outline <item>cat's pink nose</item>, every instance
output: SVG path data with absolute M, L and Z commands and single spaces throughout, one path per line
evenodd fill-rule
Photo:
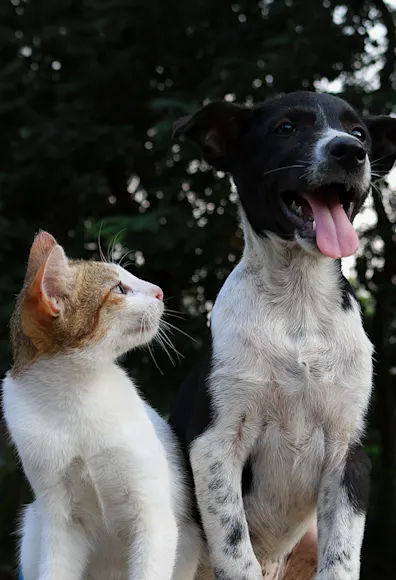
M 158 300 L 163 301 L 164 298 L 164 294 L 161 288 L 157 287 L 155 290 L 154 295 Z

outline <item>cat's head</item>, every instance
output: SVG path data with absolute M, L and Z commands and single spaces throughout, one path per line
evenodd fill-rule
M 164 308 L 162 290 L 157 286 L 137 278 L 118 265 L 112 263 L 68 260 L 63 249 L 48 232 L 40 232 L 36 237 L 31 248 L 25 279 L 11 322 L 11 335 L 14 352 L 15 363 L 23 366 L 40 358 L 66 353 L 82 356 L 113 360 L 130 350 L 151 341 L 157 333 Z

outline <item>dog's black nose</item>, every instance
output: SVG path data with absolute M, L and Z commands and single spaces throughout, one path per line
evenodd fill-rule
M 360 144 L 357 140 L 347 136 L 348 137 L 337 137 L 331 140 L 328 146 L 328 150 L 330 155 L 334 161 L 345 169 L 350 170 L 356 169 L 360 166 L 364 164 L 366 156 L 366 151 L 362 144 Z

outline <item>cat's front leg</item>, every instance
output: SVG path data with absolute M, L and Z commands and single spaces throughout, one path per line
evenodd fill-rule
M 146 441 L 123 448 L 108 448 L 106 452 L 90 457 L 88 468 L 91 480 L 96 482 L 100 501 L 102 516 L 107 528 L 122 541 L 128 561 L 128 569 L 127 576 L 129 580 L 171 580 L 176 557 L 177 537 L 177 523 L 173 512 L 171 488 L 167 461 L 159 444 L 152 442 L 148 437 Z M 132 433 L 129 440 L 133 442 L 139 441 L 137 433 Z
M 202 543 L 201 532 L 195 522 L 187 522 L 186 520 L 182 519 L 178 536 L 177 554 L 175 566 L 173 572 L 172 580 L 193 580 L 196 578 L 196 574 L 202 550 Z
M 262 580 L 261 567 L 254 554 L 243 504 L 241 484 L 243 466 L 259 433 L 260 422 L 247 419 L 239 408 L 238 414 L 221 417 L 191 444 L 190 451 L 190 460 L 193 472 L 196 494 L 209 549 L 211 562 L 214 570 L 216 580 Z
M 175 517 L 170 507 L 158 504 L 153 498 L 152 505 L 140 505 L 139 515 L 134 522 L 134 541 L 132 542 L 128 580 L 171 580 L 176 559 L 177 533 L 177 526 Z
M 38 580 L 81 580 L 86 566 L 89 552 L 89 546 L 83 530 L 80 524 L 66 519 L 61 516 L 52 514 L 49 517 L 47 513 L 42 519 L 41 534 L 41 542 L 39 574 Z M 53 506 L 55 510 L 57 506 Z
M 361 446 L 353 446 L 349 451 L 343 465 L 330 466 L 325 470 L 319 498 L 318 515 L 319 562 L 316 580 L 358 580 L 360 576 L 360 554 L 364 531 L 369 488 L 370 461 Z

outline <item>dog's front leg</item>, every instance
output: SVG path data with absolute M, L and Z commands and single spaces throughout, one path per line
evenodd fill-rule
M 332 466 L 325 471 L 319 498 L 318 512 L 319 556 L 318 572 L 316 580 L 358 580 L 360 573 L 360 554 L 363 538 L 369 489 L 370 461 L 361 446 L 351 448 L 342 466 Z
M 241 414 L 233 420 L 230 416 L 219 419 L 206 431 L 193 442 L 190 448 L 190 459 L 194 476 L 196 495 L 210 554 L 211 562 L 214 568 L 216 580 L 262 580 L 261 568 L 253 551 L 243 504 L 241 482 L 243 465 L 259 432 L 259 423 L 247 422 L 245 415 Z

